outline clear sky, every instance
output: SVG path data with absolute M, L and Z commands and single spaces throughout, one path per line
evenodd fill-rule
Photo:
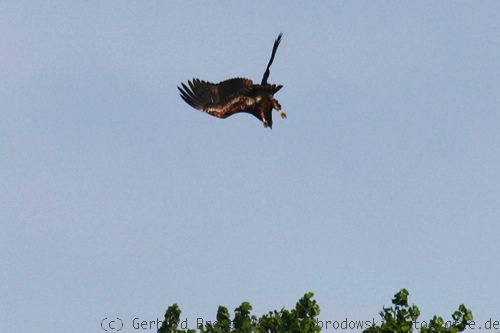
M 103 317 L 120 317 L 125 323 L 124 332 L 137 332 L 130 326 L 134 317 L 149 320 L 162 316 L 167 306 L 177 301 L 192 328 L 197 316 L 213 319 L 219 303 L 233 309 L 243 301 L 250 301 L 258 315 L 283 306 L 290 307 L 307 291 L 315 291 L 324 320 L 371 319 L 399 288 L 409 288 L 411 300 L 420 306 L 425 318 L 436 313 L 448 317 L 462 301 L 472 308 L 479 322 L 493 317 L 500 321 L 500 56 L 500 3 L 496 1 L 340 1 L 336 2 L 162 1 L 4 1 L 0 2 L 0 299 L 0 331 L 7 332 L 99 332 Z M 242 113 L 222 121 L 197 111 L 181 101 L 176 86 L 194 77 L 215 82 L 239 75 L 260 81 L 274 42 L 279 32 L 285 33 L 271 70 L 270 82 L 285 85 L 276 96 L 289 116 L 282 121 L 275 112 L 273 130 L 266 129 L 254 117 Z

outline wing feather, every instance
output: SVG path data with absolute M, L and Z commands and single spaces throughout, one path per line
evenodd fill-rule
M 242 95 L 237 95 L 232 98 L 222 105 L 218 104 L 209 104 L 204 107 L 202 111 L 219 118 L 226 118 L 236 113 L 241 112 L 246 112 L 253 113 L 253 108 L 256 103 L 254 98 Z
M 235 103 L 236 97 L 243 96 L 252 89 L 253 83 L 251 80 L 243 78 L 235 78 L 223 81 L 217 84 L 201 80 L 195 78 L 187 84 L 181 83 L 181 87 L 177 87 L 183 100 L 194 108 L 203 111 L 208 107 L 215 108 L 227 108 L 226 104 L 231 104 Z
M 267 84 L 267 81 L 270 74 L 270 67 L 272 64 L 278 47 L 281 41 L 283 33 L 280 33 L 274 43 L 272 51 L 272 54 L 267 66 L 266 70 L 264 73 L 261 83 L 262 85 Z

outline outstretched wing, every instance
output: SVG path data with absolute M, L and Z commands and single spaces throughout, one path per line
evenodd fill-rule
M 269 61 L 265 72 L 262 79 L 261 83 L 262 85 L 267 84 L 267 81 L 270 74 L 270 72 L 269 70 L 271 65 L 273 61 L 278 47 L 281 41 L 282 35 L 284 34 L 280 33 L 274 43 L 271 57 Z
M 188 81 L 188 85 L 182 83 L 182 88 L 178 87 L 182 99 L 194 108 L 220 118 L 225 118 L 237 112 L 243 111 L 245 106 L 249 106 L 253 103 L 251 98 L 247 97 L 246 94 L 252 88 L 253 84 L 252 80 L 241 78 L 233 78 L 216 84 L 196 79 Z

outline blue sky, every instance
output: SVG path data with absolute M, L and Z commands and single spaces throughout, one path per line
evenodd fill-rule
M 219 303 L 233 309 L 243 301 L 251 301 L 257 315 L 283 306 L 290 307 L 307 291 L 315 291 L 324 319 L 372 319 L 397 290 L 406 286 L 426 318 L 436 313 L 447 317 L 462 302 L 470 306 L 479 322 L 499 317 L 500 233 L 500 59 L 500 3 L 493 1 L 412 1 L 290 2 L 254 3 L 244 2 L 132 1 L 4 1 L 0 3 L 0 235 L 1 284 L 0 329 L 4 331 L 98 332 L 103 317 L 121 317 L 130 333 L 133 317 L 149 320 L 162 316 L 167 306 L 177 301 L 192 327 L 196 317 L 213 319 Z M 268 80 L 285 86 L 276 96 L 289 116 L 282 121 L 275 112 L 273 131 L 264 128 L 256 119 L 243 113 L 222 121 L 192 109 L 179 98 L 176 86 L 194 77 L 216 82 L 238 75 L 260 81 L 278 32 L 285 33 Z

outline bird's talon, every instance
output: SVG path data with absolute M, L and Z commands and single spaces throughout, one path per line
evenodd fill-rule
M 286 119 L 287 118 L 287 114 L 284 112 L 280 112 L 280 113 L 282 119 Z

